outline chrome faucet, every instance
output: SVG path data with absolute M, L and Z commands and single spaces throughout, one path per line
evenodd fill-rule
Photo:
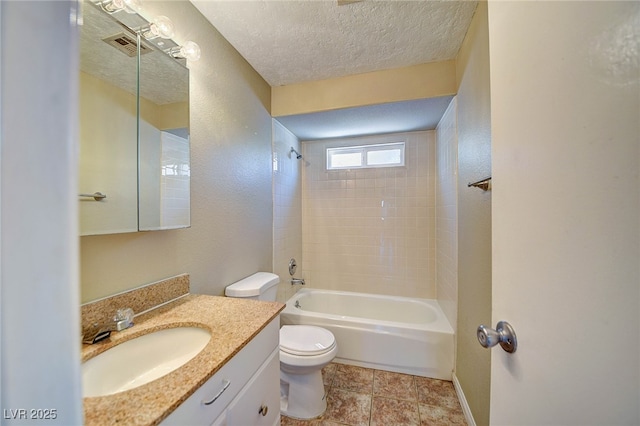
M 295 285 L 297 284 L 301 285 L 305 285 L 305 281 L 304 279 L 292 278 L 291 281 L 291 285 Z
M 133 310 L 129 308 L 125 309 L 119 309 L 111 320 L 104 323 L 95 323 L 83 330 L 82 338 L 82 342 L 88 344 L 94 344 L 104 339 L 108 338 L 113 331 L 120 331 L 130 327 L 133 325 Z

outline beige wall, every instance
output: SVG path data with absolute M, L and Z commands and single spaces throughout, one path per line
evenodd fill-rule
M 80 159 L 79 176 L 79 193 L 91 193 L 100 192 L 107 195 L 107 200 L 98 203 L 92 198 L 83 197 L 79 201 L 80 229 L 81 235 L 93 235 L 107 232 L 118 233 L 135 231 L 138 227 L 137 208 L 137 148 L 136 144 L 137 124 L 136 100 L 135 96 L 115 86 L 109 82 L 80 71 L 79 110 Z
M 177 102 L 163 105 L 155 105 L 158 109 L 158 121 L 155 126 L 161 130 L 174 129 L 178 128 L 189 127 L 189 107 L 188 102 Z
M 491 191 L 485 192 L 477 188 L 468 188 L 466 183 L 476 181 L 491 175 L 491 136 L 489 78 L 489 63 L 487 2 L 480 2 L 458 57 L 457 68 L 459 87 L 457 98 L 458 160 L 458 309 L 455 373 L 477 425 L 489 425 L 490 366 L 491 351 L 480 347 L 476 337 L 476 328 L 481 324 L 495 326 L 491 322 L 491 249 Z
M 407 67 L 354 75 L 331 79 L 274 87 L 272 91 L 272 113 L 274 117 L 289 115 L 387 103 L 452 95 L 456 93 L 455 68 L 455 61 L 441 61 Z
M 145 10 L 151 14 L 168 16 L 175 22 L 178 41 L 193 40 L 200 43 L 203 58 L 190 64 L 191 130 L 191 189 L 192 227 L 188 229 L 87 237 L 81 237 L 81 297 L 84 302 L 185 272 L 191 273 L 192 292 L 222 294 L 226 285 L 260 270 L 270 271 L 272 266 L 271 136 L 270 87 L 189 2 L 181 1 L 145 2 Z
M 132 116 L 136 116 L 136 99 L 134 95 L 112 84 L 91 74 L 80 71 L 80 104 L 96 108 L 95 103 L 109 103 L 103 106 L 104 110 L 100 116 L 109 115 L 113 110 L 125 112 Z M 187 127 L 189 123 L 189 106 L 187 102 L 178 102 L 160 105 L 142 97 L 140 101 L 141 105 L 140 110 L 141 117 L 158 129 L 163 130 Z M 106 127 L 112 129 L 119 121 L 112 117 L 111 121 L 106 123 L 111 125 Z M 80 114 L 89 114 L 81 108 Z M 81 115 L 81 121 L 90 118 Z M 96 124 L 92 122 L 92 127 L 95 128 Z M 133 74 L 136 70 L 130 70 Z
M 341 139 L 335 139 L 303 143 L 304 166 L 303 173 L 303 238 L 304 274 L 310 287 L 435 299 L 435 132 L 429 131 Z M 353 146 L 377 143 L 396 142 L 406 140 L 405 167 L 376 168 L 359 170 L 342 170 L 326 171 L 326 147 Z

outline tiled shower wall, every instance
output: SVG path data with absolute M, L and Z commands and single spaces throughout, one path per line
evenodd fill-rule
M 436 153 L 437 165 L 436 202 L 437 208 L 436 215 L 437 279 L 437 299 L 452 326 L 456 329 L 457 315 L 458 268 L 457 197 L 457 173 L 458 167 L 456 117 L 456 98 L 454 98 L 442 118 L 436 130 L 437 144 Z
M 161 213 L 162 211 L 161 224 L 162 227 L 170 228 L 183 226 L 190 223 L 190 160 L 189 140 L 164 131 L 160 135 L 162 148 L 161 160 L 162 164 L 161 189 Z
M 274 206 L 273 223 L 273 272 L 281 277 L 278 289 L 277 301 L 284 302 L 298 289 L 291 286 L 288 265 L 290 259 L 295 258 L 299 266 L 295 277 L 302 277 L 302 242 L 301 181 L 300 177 L 303 161 L 290 154 L 291 146 L 300 152 L 300 144 L 297 138 L 277 121 L 273 119 L 273 144 L 272 148 L 273 162 L 273 202 Z
M 418 132 L 307 142 L 303 142 L 303 197 L 302 210 L 303 272 L 309 286 L 320 288 L 426 298 L 436 298 L 435 209 L 435 131 Z M 325 148 L 394 142 L 406 140 L 406 166 L 357 170 L 327 171 Z

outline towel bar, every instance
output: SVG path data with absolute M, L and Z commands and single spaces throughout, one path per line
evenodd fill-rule
M 94 198 L 96 202 L 97 201 L 100 201 L 108 196 L 105 195 L 107 194 L 103 194 L 99 192 L 96 192 L 92 194 L 85 194 L 83 193 L 79 194 L 79 197 L 87 197 Z
M 490 185 L 491 177 L 488 177 L 481 180 L 472 183 L 468 183 L 467 187 L 476 187 L 481 189 L 484 191 L 488 191 L 486 190 L 490 189 Z

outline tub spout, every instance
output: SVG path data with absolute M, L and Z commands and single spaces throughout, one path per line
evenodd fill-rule
M 297 284 L 301 285 L 305 285 L 305 281 L 304 279 L 292 278 L 291 281 L 291 285 L 295 285 Z

